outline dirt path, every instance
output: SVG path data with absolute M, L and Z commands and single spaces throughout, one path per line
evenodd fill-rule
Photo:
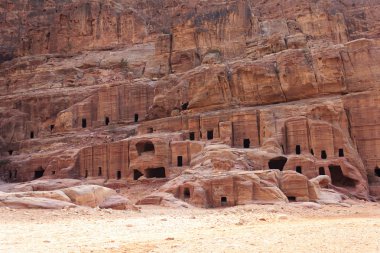
M 372 203 L 360 203 L 349 207 L 325 206 L 317 210 L 297 205 L 274 205 L 268 206 L 252 205 L 221 209 L 173 209 L 157 207 L 143 207 L 141 212 L 129 211 L 114 211 L 90 209 L 52 210 L 13 210 L 0 208 L 1 223 L 0 228 L 0 252 L 330 252 L 380 252 L 380 205 Z

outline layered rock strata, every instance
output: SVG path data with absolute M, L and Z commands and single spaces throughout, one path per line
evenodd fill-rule
M 255 196 L 268 187 L 276 189 L 272 199 L 319 200 L 305 191 L 316 177 L 327 174 L 331 179 L 330 188 L 364 199 L 380 199 L 380 133 L 378 112 L 380 68 L 380 5 L 375 1 L 258 1 L 246 0 L 224 1 L 220 0 L 206 1 L 173 0 L 153 1 L 35 1 L 21 0 L 0 4 L 0 96 L 0 178 L 8 182 L 29 181 L 40 177 L 55 178 L 104 179 L 116 184 L 125 184 L 157 178 L 183 183 L 173 188 L 181 192 L 186 185 L 197 184 L 205 193 L 211 184 L 222 185 L 216 203 L 208 192 L 204 198 L 189 199 L 189 203 L 206 207 L 220 206 L 222 197 L 226 197 L 228 205 L 263 199 Z M 283 187 L 283 183 L 300 190 L 295 193 Z M 261 175 L 272 175 L 271 187 Z M 178 198 L 185 198 L 183 193 L 169 192 Z M 160 192 L 168 192 L 165 184 Z M 235 189 L 243 185 L 243 193 Z M 305 187 L 297 187 L 299 180 Z M 203 177 L 212 181 L 206 184 Z

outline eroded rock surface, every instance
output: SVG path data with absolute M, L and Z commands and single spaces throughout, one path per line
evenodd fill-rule
M 97 185 L 79 185 L 72 187 L 49 191 L 40 191 L 42 190 L 29 191 L 25 188 L 19 188 L 15 187 L 9 192 L 0 192 L 0 207 L 19 208 L 31 208 L 54 209 L 70 208 L 79 206 L 107 208 L 120 210 L 131 209 L 136 209 L 130 201 L 125 197 L 118 194 L 115 190 Z M 16 189 L 20 191 L 15 192 Z

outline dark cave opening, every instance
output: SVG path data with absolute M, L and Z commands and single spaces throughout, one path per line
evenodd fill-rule
M 177 156 L 177 165 L 178 167 L 182 167 L 183 165 L 183 157 L 181 156 Z
M 134 171 L 133 169 L 133 178 L 134 180 L 138 180 L 142 175 L 143 177 L 143 175 L 140 171 L 135 169 Z
M 165 169 L 164 167 L 161 167 L 157 168 L 149 168 L 145 170 L 145 174 L 146 178 L 164 178 L 166 177 L 165 173 Z
M 190 132 L 189 135 L 189 139 L 191 140 L 195 140 L 195 133 L 194 132 Z
M 45 170 L 41 167 L 38 168 L 38 169 L 34 171 L 34 179 L 37 179 L 43 177 L 44 173 Z
M 228 203 L 227 198 L 228 197 L 222 196 L 221 199 L 221 206 L 227 206 Z
M 190 189 L 188 188 L 184 188 L 184 193 L 183 191 L 184 197 L 184 199 L 189 199 L 190 197 Z
M 300 145 L 296 145 L 296 154 L 301 154 L 301 146 Z
M 244 139 L 243 142 L 243 147 L 246 148 L 250 148 L 250 139 Z
M 339 151 L 339 157 L 344 157 L 344 151 L 341 147 L 341 149 L 339 149 L 338 153 Z
M 87 122 L 86 118 L 82 118 L 82 128 L 86 128 L 87 126 Z
M 329 169 L 331 176 L 332 184 L 339 187 L 355 187 L 355 181 L 352 179 L 345 176 L 344 175 L 340 166 L 334 165 L 329 165 Z
M 213 138 L 213 130 L 208 130 L 207 133 L 207 138 L 208 140 L 212 140 Z
M 327 159 L 327 154 L 325 150 L 322 150 L 321 153 L 321 159 Z
M 136 148 L 139 155 L 141 155 L 141 154 L 146 152 L 150 152 L 154 153 L 155 152 L 155 148 L 153 143 L 150 141 L 141 141 L 136 144 Z
M 269 160 L 268 165 L 270 169 L 277 169 L 281 171 L 282 171 L 287 161 L 287 158 L 285 157 L 279 156 L 281 157 L 276 157 Z

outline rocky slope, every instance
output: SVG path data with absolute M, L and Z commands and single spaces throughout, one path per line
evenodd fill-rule
M 310 181 L 322 174 L 331 178 L 330 188 L 348 195 L 366 199 L 378 199 L 380 195 L 380 116 L 378 111 L 380 96 L 380 5 L 378 1 L 325 1 L 234 0 L 228 1 L 178 0 L 142 1 L 122 0 L 91 1 L 87 0 L 43 1 L 19 0 L 0 2 L 0 153 L 0 177 L 7 182 L 28 181 L 37 178 L 76 178 L 86 180 L 103 179 L 108 185 L 149 184 L 152 178 L 175 179 L 158 190 L 157 195 L 171 193 L 178 198 L 202 206 L 236 205 L 240 203 L 238 185 L 242 183 L 245 187 L 244 202 L 267 199 L 271 194 L 257 200 L 263 187 L 277 188 L 280 193 L 272 201 L 323 199 L 322 195 L 311 197 Z M 289 193 L 282 185 L 282 177 L 291 177 L 290 185 L 298 190 Z M 276 175 L 272 181 L 259 177 L 267 173 Z M 201 198 L 193 196 L 193 189 L 204 192 Z M 181 181 L 189 172 L 193 178 Z M 214 181 L 215 175 L 225 179 Z M 150 200 L 157 203 L 153 195 Z

